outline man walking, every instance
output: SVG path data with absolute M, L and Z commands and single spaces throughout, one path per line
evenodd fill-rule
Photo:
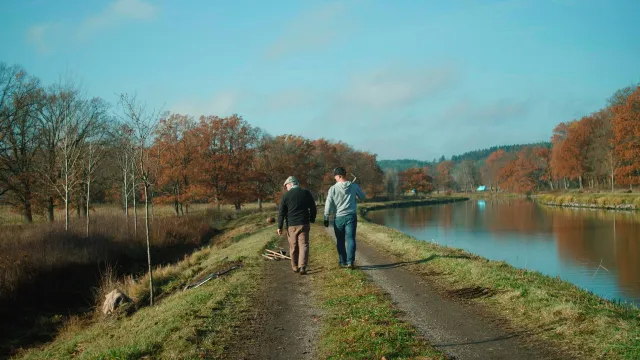
M 298 272 L 302 275 L 306 274 L 308 261 L 309 247 L 309 238 L 310 224 L 315 222 L 317 210 L 316 205 L 311 192 L 300 187 L 297 179 L 293 176 L 289 176 L 286 180 L 284 184 L 286 191 L 281 200 L 279 205 L 277 234 L 281 236 L 285 217 L 287 221 L 287 233 L 289 245 L 292 268 L 294 272 Z
M 366 198 L 366 195 L 357 184 L 351 182 L 346 180 L 346 170 L 342 167 L 338 167 L 334 169 L 334 178 L 336 183 L 329 189 L 325 205 L 324 216 L 324 226 L 328 227 L 330 214 L 335 212 L 334 226 L 334 230 L 337 241 L 337 250 L 339 257 L 340 266 L 354 269 L 355 263 L 356 241 L 357 216 L 356 209 L 356 197 L 362 200 Z M 345 248 L 345 238 L 347 243 Z

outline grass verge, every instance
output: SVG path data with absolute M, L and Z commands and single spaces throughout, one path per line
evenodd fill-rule
M 583 207 L 628 210 L 640 210 L 640 196 L 637 194 L 613 193 L 586 193 L 570 192 L 572 193 L 550 194 L 543 194 L 532 197 L 534 200 L 541 203 L 550 205 L 576 207 Z
M 327 270 L 318 273 L 312 277 L 319 297 L 320 306 L 324 313 L 320 340 L 318 344 L 318 357 L 325 359 L 383 359 L 444 359 L 445 357 L 419 337 L 415 329 L 409 324 L 400 319 L 401 312 L 393 306 L 390 299 L 377 287 L 370 282 L 362 271 L 338 268 L 334 243 L 319 225 L 312 228 L 311 253 L 314 259 L 314 265 Z
M 454 294 L 462 289 L 483 288 L 490 295 L 469 300 L 475 302 L 482 303 L 487 310 L 509 321 L 512 327 L 524 330 L 533 335 L 553 342 L 563 351 L 588 359 L 640 359 L 640 313 L 638 307 L 608 301 L 564 281 L 535 272 L 515 268 L 503 262 L 491 261 L 460 250 L 441 246 L 416 239 L 398 231 L 362 220 L 358 227 L 359 240 L 365 241 L 400 261 L 430 260 L 410 268 L 428 278 L 444 292 Z
M 144 307 L 129 317 L 122 315 L 84 324 L 80 321 L 70 322 L 54 341 L 38 349 L 24 350 L 16 358 L 33 359 L 57 359 L 66 358 L 89 359 L 188 358 L 223 358 L 226 345 L 232 341 L 233 329 L 244 321 L 250 307 L 250 296 L 257 287 L 264 262 L 258 257 L 263 248 L 274 239 L 273 230 L 270 226 L 236 242 L 226 242 L 194 253 L 175 266 L 157 272 L 160 278 L 163 271 L 172 274 L 171 281 L 165 281 L 160 292 L 166 294 L 152 307 Z M 184 282 L 207 274 L 241 261 L 244 266 L 220 278 L 210 281 L 202 286 L 185 291 L 177 291 Z M 249 216 L 244 222 L 250 222 L 253 217 Z M 238 219 L 237 225 L 241 225 L 242 220 Z

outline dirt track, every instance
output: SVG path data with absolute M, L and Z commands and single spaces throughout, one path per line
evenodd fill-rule
M 229 359 L 314 359 L 315 341 L 318 337 L 320 323 L 318 310 L 314 306 L 312 292 L 311 278 L 313 274 L 313 258 L 311 258 L 309 275 L 300 275 L 292 271 L 289 260 L 267 261 L 265 271 L 261 280 L 263 287 L 254 300 L 255 306 L 249 318 L 247 325 L 240 329 L 233 345 L 229 350 L 225 357 Z M 278 246 L 284 249 L 288 249 L 287 241 L 283 238 Z

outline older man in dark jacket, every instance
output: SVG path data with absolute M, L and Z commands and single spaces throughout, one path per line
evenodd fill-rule
M 311 192 L 299 186 L 299 183 L 293 175 L 286 179 L 284 185 L 287 191 L 283 196 L 280 202 L 278 216 L 278 226 L 277 233 L 281 236 L 285 217 L 287 221 L 287 233 L 290 250 L 291 264 L 294 272 L 298 272 L 302 275 L 306 274 L 309 250 L 309 238 L 310 224 L 315 222 L 317 210 L 316 205 Z

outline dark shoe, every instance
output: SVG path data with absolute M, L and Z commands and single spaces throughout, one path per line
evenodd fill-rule
M 348 264 L 340 264 L 340 266 L 339 264 L 340 268 L 347 268 L 348 266 Z
M 307 274 L 306 267 L 301 267 L 299 271 L 300 276 L 301 275 L 303 275 Z
M 294 274 L 295 273 L 298 273 L 300 270 L 300 268 L 297 268 L 293 269 Z
M 355 265 L 352 263 L 348 263 L 347 266 L 349 269 L 353 270 L 355 269 Z

